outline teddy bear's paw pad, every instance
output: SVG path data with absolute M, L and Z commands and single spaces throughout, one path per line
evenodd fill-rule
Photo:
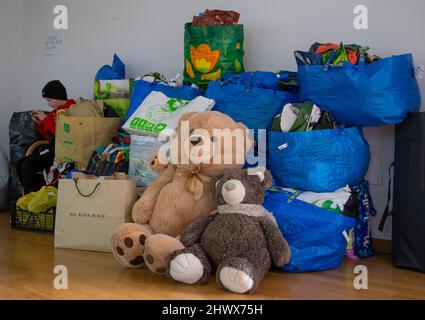
M 123 239 L 116 239 L 113 243 L 112 248 L 113 254 L 123 267 L 130 268 L 139 268 L 145 265 L 145 262 L 143 257 L 144 249 L 144 243 L 146 239 L 147 235 L 143 234 L 133 236 L 131 235 L 121 238 Z
M 220 272 L 220 280 L 223 286 L 230 291 L 238 293 L 245 293 L 249 291 L 253 286 L 254 282 L 252 278 L 245 272 L 232 267 L 223 267 Z
M 177 281 L 188 284 L 193 284 L 200 280 L 203 276 L 204 270 L 203 266 L 201 262 L 196 256 L 191 253 L 183 253 L 178 255 L 171 261 L 169 273 L 172 278 Z

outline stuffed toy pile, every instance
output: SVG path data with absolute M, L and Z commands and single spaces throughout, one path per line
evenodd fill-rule
M 242 162 L 236 161 L 236 148 L 233 148 L 231 155 L 231 164 L 224 164 L 225 160 L 229 155 L 229 150 L 225 149 L 226 144 L 217 140 L 213 135 L 214 129 L 241 129 L 244 133 L 248 132 L 246 126 L 241 123 L 237 123 L 230 117 L 222 113 L 214 111 L 206 112 L 188 112 L 181 117 L 177 131 L 178 147 L 185 143 L 189 146 L 189 155 L 196 150 L 196 146 L 202 143 L 209 143 L 212 154 L 209 164 L 194 164 L 190 157 L 181 152 L 178 163 L 165 166 L 160 165 L 157 158 L 152 158 L 152 167 L 161 173 L 147 188 L 133 208 L 132 214 L 134 222 L 121 225 L 112 236 L 112 250 L 115 257 L 124 267 L 137 268 L 146 265 L 152 272 L 163 275 L 166 273 L 167 263 L 171 254 L 177 250 L 184 249 L 183 245 L 178 238 L 187 226 L 198 219 L 206 217 L 217 208 L 214 198 L 214 191 L 210 187 L 210 182 L 213 178 L 241 168 L 246 160 L 246 154 L 253 144 L 249 135 L 245 135 Z M 189 124 L 189 142 L 181 136 L 180 128 L 184 120 Z M 202 137 L 202 131 L 209 134 L 208 140 Z

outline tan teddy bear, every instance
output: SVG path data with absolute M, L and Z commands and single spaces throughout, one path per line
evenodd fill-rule
M 214 191 L 210 187 L 210 179 L 242 167 L 246 159 L 246 154 L 253 144 L 246 127 L 241 123 L 237 123 L 227 115 L 214 111 L 207 112 L 193 112 L 185 114 L 181 117 L 174 142 L 174 147 L 170 148 L 171 153 L 178 156 L 176 161 L 170 165 L 159 167 L 160 175 L 148 187 L 141 197 L 134 205 L 132 214 L 134 223 L 126 223 L 119 227 L 112 236 L 112 250 L 115 257 L 124 267 L 137 268 L 146 264 L 150 270 L 158 274 L 165 274 L 169 257 L 173 252 L 185 248 L 178 238 L 184 229 L 194 221 L 207 215 L 216 210 L 216 203 L 214 197 Z M 207 164 L 204 155 L 201 150 L 210 150 L 206 155 L 210 160 Z M 224 136 L 232 131 L 238 133 L 237 137 Z M 157 168 L 157 159 L 153 158 L 151 165 Z M 200 157 L 204 157 L 204 161 L 200 163 Z M 188 130 L 179 130 L 183 128 Z

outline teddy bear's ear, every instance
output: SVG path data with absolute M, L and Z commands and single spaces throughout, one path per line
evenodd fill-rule
M 253 174 L 257 175 L 264 190 L 265 190 L 269 189 L 272 185 L 272 176 L 269 170 L 268 170 L 263 167 L 258 167 L 249 169 L 248 170 L 252 172 L 249 174 Z
M 212 192 L 214 195 L 215 197 L 217 185 L 220 180 L 223 176 L 221 175 L 218 176 L 215 176 L 211 178 L 210 183 L 210 188 Z
M 262 182 L 263 189 L 266 190 L 270 188 L 271 188 L 272 184 L 272 176 L 269 170 L 266 169 L 264 172 L 264 178 Z

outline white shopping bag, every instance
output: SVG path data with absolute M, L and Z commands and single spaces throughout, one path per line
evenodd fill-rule
M 199 112 L 208 111 L 212 109 L 215 103 L 214 100 L 199 96 L 190 101 L 168 97 L 161 92 L 153 91 L 146 97 L 138 108 L 126 122 L 123 129 L 131 134 L 140 135 L 146 134 L 157 135 L 165 130 L 174 130 L 177 128 L 180 117 L 187 112 Z

